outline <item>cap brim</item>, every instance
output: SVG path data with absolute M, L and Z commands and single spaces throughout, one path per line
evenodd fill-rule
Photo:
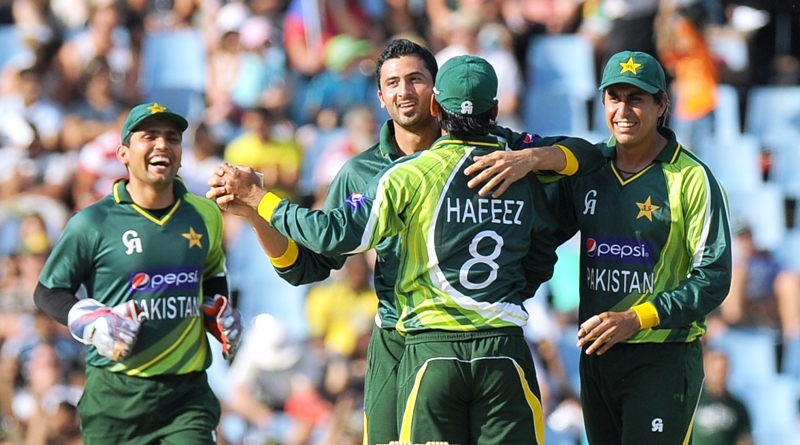
M 660 91 L 660 88 L 657 87 L 642 81 L 636 78 L 627 78 L 623 79 L 617 79 L 604 83 L 599 86 L 599 91 L 603 91 L 609 86 L 617 84 L 628 84 L 636 86 L 647 92 L 647 93 L 654 94 Z

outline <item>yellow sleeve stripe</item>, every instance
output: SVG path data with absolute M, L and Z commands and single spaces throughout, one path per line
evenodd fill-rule
M 285 252 L 280 256 L 275 258 L 269 258 L 274 267 L 279 268 L 286 268 L 293 265 L 296 261 L 299 253 L 299 250 L 297 244 L 293 240 L 289 239 L 287 248 Z
M 271 222 L 272 215 L 274 211 L 281 199 L 281 198 L 274 194 L 269 191 L 261 200 L 258 206 L 258 214 L 268 222 Z
M 640 321 L 641 329 L 645 329 L 658 326 L 659 320 L 658 312 L 652 302 L 646 302 L 632 307 Z
M 575 155 L 573 154 L 571 150 L 566 147 L 562 145 L 557 145 L 562 151 L 566 157 L 566 166 L 563 170 L 556 172 L 567 176 L 572 176 L 578 171 L 579 167 L 579 162 Z

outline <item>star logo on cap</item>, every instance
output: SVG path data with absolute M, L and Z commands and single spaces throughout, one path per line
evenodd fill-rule
M 634 75 L 638 75 L 637 70 L 642 64 L 634 62 L 633 57 L 630 57 L 627 62 L 620 63 L 621 68 L 620 74 L 625 74 L 623 73 L 630 72 Z
M 661 207 L 653 204 L 652 204 L 650 195 L 644 203 L 636 203 L 637 207 L 639 208 L 639 212 L 636 218 L 637 219 L 644 217 L 646 217 L 649 221 L 653 221 L 652 217 L 652 213 Z
M 148 106 L 148 110 L 152 113 L 150 114 L 154 114 L 166 111 L 166 107 L 162 106 L 157 103 L 155 103 L 149 107 Z

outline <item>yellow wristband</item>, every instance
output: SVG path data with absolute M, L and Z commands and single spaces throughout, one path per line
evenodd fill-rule
M 264 219 L 268 222 L 271 222 L 272 215 L 275 209 L 281 200 L 281 198 L 274 194 L 269 191 L 261 200 L 258 206 L 258 214 Z
M 280 256 L 275 258 L 269 258 L 274 267 L 279 268 L 286 268 L 293 265 L 296 261 L 299 253 L 299 250 L 297 245 L 293 240 L 289 239 L 287 248 L 285 252 Z
M 659 322 L 659 315 L 654 305 L 650 302 L 646 302 L 632 307 L 634 311 L 639 319 L 641 326 L 641 330 L 658 326 Z
M 578 171 L 579 167 L 579 162 L 575 155 L 573 154 L 571 150 L 566 147 L 561 145 L 557 145 L 562 151 L 566 157 L 566 166 L 563 170 L 556 172 L 567 176 L 572 176 Z

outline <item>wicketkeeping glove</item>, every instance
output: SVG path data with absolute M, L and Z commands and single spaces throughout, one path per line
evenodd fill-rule
M 241 315 L 239 311 L 231 306 L 227 298 L 221 295 L 216 295 L 213 300 L 209 299 L 205 300 L 203 307 L 203 311 L 205 315 L 205 323 L 207 330 L 221 343 L 223 356 L 227 361 L 233 358 L 237 350 L 242 330 L 242 324 Z
M 136 341 L 140 325 L 139 316 L 142 310 L 136 301 L 128 301 L 113 308 L 108 307 L 93 299 L 84 299 L 75 304 L 69 312 L 68 317 L 68 326 L 71 333 L 77 340 L 87 345 L 94 345 L 98 353 L 115 361 L 121 361 L 129 356 Z

